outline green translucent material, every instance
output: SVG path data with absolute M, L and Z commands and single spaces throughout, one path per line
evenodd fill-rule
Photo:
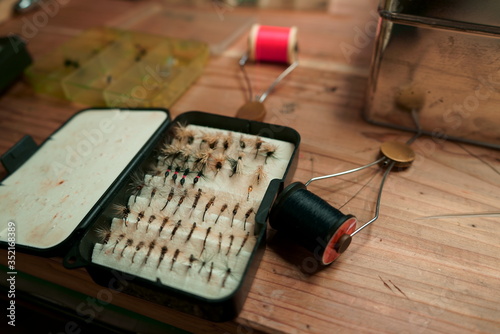
M 209 56 L 209 46 L 202 42 L 170 38 L 144 33 L 105 28 L 89 30 L 34 64 L 27 72 L 30 81 L 37 92 L 65 98 L 72 101 L 94 106 L 123 107 L 170 107 L 180 96 L 200 75 Z

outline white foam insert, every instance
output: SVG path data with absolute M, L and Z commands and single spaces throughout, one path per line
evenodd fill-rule
M 165 184 L 163 175 L 157 176 L 145 175 L 144 180 L 147 185 L 141 191 L 139 197 L 131 196 L 128 202 L 131 212 L 127 220 L 127 227 L 120 218 L 113 219 L 110 238 L 106 245 L 96 244 L 92 256 L 93 262 L 154 281 L 160 280 L 162 284 L 200 296 L 211 299 L 223 298 L 233 293 L 241 281 L 256 242 L 254 234 L 255 222 L 255 211 L 244 224 L 245 213 L 250 208 L 258 209 L 271 180 L 283 178 L 295 148 L 291 143 L 268 138 L 261 138 L 264 142 L 277 146 L 276 155 L 265 160 L 264 156 L 258 154 L 252 145 L 258 136 L 243 135 L 248 144 L 244 151 L 237 145 L 243 134 L 220 129 L 189 125 L 187 129 L 192 129 L 197 135 L 192 147 L 199 148 L 203 134 L 232 135 L 233 145 L 223 154 L 236 158 L 242 151 L 245 153 L 242 173 L 231 176 L 230 166 L 226 161 L 223 168 L 215 176 L 215 171 L 207 167 L 206 175 L 193 188 L 193 179 L 197 173 L 192 173 L 187 177 L 184 187 L 179 184 L 180 174 L 175 184 L 171 179 L 171 172 Z M 259 166 L 263 166 L 267 176 L 259 185 L 252 181 L 254 171 Z M 176 190 L 176 194 L 165 210 L 161 210 L 172 187 Z M 194 195 L 199 187 L 204 191 L 195 210 L 193 211 Z M 190 193 L 174 215 L 179 198 L 185 188 Z M 217 199 L 203 219 L 206 204 L 214 194 Z M 158 217 L 169 217 L 170 221 L 160 233 L 161 219 Z M 215 225 L 222 203 L 229 205 Z M 160 263 L 160 248 L 167 245 L 168 251 Z M 147 259 L 148 245 L 154 241 L 156 246 Z M 241 205 L 233 221 L 232 212 L 236 202 Z M 198 223 L 189 241 L 185 241 L 191 230 L 193 222 Z M 171 236 L 176 223 L 182 219 L 182 226 L 177 229 L 173 238 Z M 137 212 L 144 211 L 144 217 L 137 226 Z M 206 243 L 206 249 L 202 252 L 206 231 L 211 228 Z M 158 218 L 150 224 L 145 223 L 153 213 Z M 152 201 L 150 194 L 154 186 L 158 189 Z M 136 251 L 136 245 L 142 241 L 145 246 Z M 180 250 L 179 256 L 172 262 L 176 249 Z M 127 239 L 133 240 L 132 246 L 125 247 Z M 190 264 L 189 258 L 192 253 L 196 260 Z M 220 142 L 215 152 L 223 152 Z M 248 197 L 248 187 L 252 183 L 253 189 Z M 219 251 L 219 233 L 223 236 L 221 242 Z M 117 242 L 119 234 L 125 236 Z M 249 237 L 241 247 L 248 232 Z M 163 163 L 159 158 L 158 162 L 161 167 Z M 228 275 L 228 267 L 231 271 Z
M 42 249 L 48 249 L 61 243 L 69 236 L 112 183 L 165 120 L 168 115 L 163 111 L 124 111 L 107 109 L 105 110 L 87 110 L 76 115 L 47 141 L 29 160 L 5 180 L 0 187 L 0 219 L 1 225 L 0 240 L 7 241 L 7 221 L 16 222 L 16 244 Z

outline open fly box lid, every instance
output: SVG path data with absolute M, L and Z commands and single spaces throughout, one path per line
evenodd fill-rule
M 108 286 L 115 281 L 114 287 L 129 294 L 214 321 L 223 321 L 235 317 L 241 308 L 263 252 L 267 216 L 277 194 L 290 179 L 296 167 L 300 137 L 296 131 L 290 128 L 199 112 L 186 112 L 169 123 L 168 113 L 156 111 L 122 111 L 118 112 L 88 110 L 74 117 L 43 145 L 31 159 L 3 182 L 12 186 L 8 195 L 4 189 L 0 196 L 13 198 L 5 205 L 7 216 L 3 219 L 16 221 L 19 236 L 20 248 L 44 254 L 57 252 L 65 256 L 64 265 L 69 268 L 84 266 L 97 284 Z M 82 198 L 81 191 L 95 188 L 95 184 L 107 189 L 104 194 L 94 194 L 94 205 L 87 211 L 80 209 L 83 218 L 64 229 L 66 238 L 55 221 L 66 222 L 66 217 L 75 215 L 75 203 L 67 204 L 73 197 Z M 97 113 L 109 120 L 126 112 L 129 123 L 112 122 L 116 139 L 97 135 L 95 120 L 85 127 L 78 127 L 78 116 Z M 111 186 L 102 185 L 101 169 L 111 168 L 117 156 L 122 157 L 126 145 L 135 147 L 127 165 L 108 178 Z M 25 178 L 13 176 L 20 172 L 30 176 L 38 174 L 37 188 L 27 187 L 17 192 L 14 186 Z M 179 147 L 178 129 L 193 134 L 175 158 L 163 155 L 173 147 Z M 205 152 L 214 147 L 206 167 L 202 169 L 194 151 Z M 49 159 L 42 150 L 52 151 L 50 143 L 60 137 L 61 141 L 54 157 Z M 148 115 L 155 120 L 148 129 L 143 129 L 143 120 L 136 114 Z M 138 135 L 143 144 L 121 142 L 129 136 Z M 139 175 L 142 185 L 139 192 L 130 182 Z M 56 201 L 48 190 L 69 184 L 67 190 L 54 192 Z M 21 215 L 15 208 L 30 207 L 30 213 Z M 56 174 L 51 179 L 45 175 L 55 170 L 67 177 Z M 43 216 L 36 212 L 45 208 L 53 210 Z M 117 212 L 116 205 L 121 205 L 128 213 Z M 55 135 L 68 128 L 66 137 Z M 35 211 L 29 203 L 34 201 L 38 206 Z M 92 143 L 103 141 L 102 148 Z M 69 176 L 76 177 L 73 185 L 69 180 Z M 89 142 L 87 152 L 82 142 Z M 7 232 L 2 230 L 2 243 Z M 116 141 L 121 143 L 116 146 L 109 146 Z M 77 167 L 76 160 L 85 166 Z M 215 161 L 222 165 L 217 170 Z M 36 225 L 30 225 L 34 218 Z
M 0 243 L 5 246 L 7 239 L 7 222 L 12 221 L 16 227 L 16 246 L 18 250 L 47 256 L 60 255 L 68 248 L 97 216 L 119 186 L 125 181 L 128 174 L 153 147 L 154 143 L 163 133 L 169 122 L 168 110 L 87 109 L 80 112 L 73 116 L 46 140 L 41 146 L 26 150 L 26 145 L 18 144 L 2 156 L 2 162 L 10 173 L 0 184 L 0 221 L 5 222 L 0 233 Z M 23 158 L 27 160 L 19 166 L 18 159 Z

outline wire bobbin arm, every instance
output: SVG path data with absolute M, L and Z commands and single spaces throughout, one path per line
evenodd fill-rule
M 295 61 L 290 65 L 278 76 L 264 93 L 260 96 L 258 101 L 261 103 L 265 102 L 264 101 L 267 97 L 274 89 L 279 82 L 280 82 L 295 69 L 298 65 L 298 61 Z
M 385 156 L 384 156 L 379 159 L 373 162 L 366 165 L 349 170 L 333 174 L 312 178 L 304 184 L 307 186 L 311 183 L 320 180 L 344 175 L 352 173 L 368 168 L 372 166 L 380 163 L 387 159 Z
M 392 160 L 385 156 L 382 157 L 369 164 L 349 170 L 333 174 L 317 177 L 311 179 L 304 184 L 307 186 L 311 183 L 316 181 L 335 177 L 357 172 L 383 162 L 387 163 L 387 168 L 383 175 L 380 185 L 377 197 L 376 206 L 374 217 L 360 227 L 355 230 L 350 236 L 352 237 L 366 227 L 371 224 L 378 219 L 380 210 L 381 198 L 384 185 L 388 175 L 394 166 L 396 162 Z
M 350 236 L 352 237 L 359 232 L 378 219 L 380 210 L 381 199 L 384 185 L 387 177 L 390 172 L 394 166 L 395 165 L 395 161 L 391 161 L 383 175 L 379 189 L 377 197 L 375 213 L 373 218 L 354 231 Z M 386 160 L 389 161 L 389 159 Z

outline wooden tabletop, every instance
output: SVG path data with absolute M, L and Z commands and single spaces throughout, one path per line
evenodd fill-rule
M 112 293 L 111 304 L 137 314 L 137 319 L 146 317 L 190 332 L 201 333 L 361 333 L 500 333 L 500 218 L 496 217 L 458 217 L 446 219 L 421 219 L 431 215 L 461 213 L 500 212 L 500 151 L 424 137 L 412 143 L 417 156 L 410 169 L 390 174 L 383 192 L 380 217 L 374 224 L 354 237 L 349 249 L 332 265 L 321 269 L 308 252 L 270 232 L 265 253 L 242 311 L 236 320 L 226 323 L 212 323 L 120 293 Z M 293 179 L 305 182 L 312 177 L 349 169 L 372 162 L 377 157 L 381 143 L 390 140 L 406 141 L 410 134 L 368 124 L 361 117 L 373 42 L 360 43 L 358 34 L 375 22 L 377 1 L 336 1 L 329 12 L 278 10 L 233 7 L 213 2 L 203 11 L 216 11 L 221 21 L 240 14 L 262 24 L 298 26 L 300 66 L 278 86 L 265 102 L 268 111 L 265 121 L 295 128 L 302 136 L 298 167 Z M 0 34 L 17 33 L 28 37 L 28 48 L 35 60 L 86 28 L 102 25 L 134 28 L 140 17 L 165 6 L 165 1 L 123 1 L 71 0 L 58 7 L 57 13 L 29 29 L 27 22 L 34 22 L 36 12 L 12 19 L 0 25 Z M 76 112 L 88 106 L 39 95 L 24 81 L 18 81 L 0 99 L 0 154 L 28 133 L 39 144 Z M 245 100 L 246 91 L 237 60 L 246 49 L 247 30 L 218 54 L 212 55 L 201 77 L 170 109 L 173 117 L 190 109 L 232 116 Z M 70 270 L 63 269 L 61 257 L 45 258 L 16 252 L 16 268 L 21 273 L 17 287 L 61 305 L 77 305 L 101 296 L 102 287 L 94 283 L 84 269 Z M 376 166 L 361 172 L 311 184 L 310 190 L 344 212 L 356 215 L 362 223 L 373 216 L 381 172 Z M 263 91 L 284 68 L 276 64 L 250 64 L 247 69 L 255 91 Z M 140 327 L 132 315 L 126 324 L 130 330 L 140 331 Z M 355 53 L 345 53 L 345 46 L 354 47 Z M 5 266 L 7 254 L 2 250 L 1 263 Z

